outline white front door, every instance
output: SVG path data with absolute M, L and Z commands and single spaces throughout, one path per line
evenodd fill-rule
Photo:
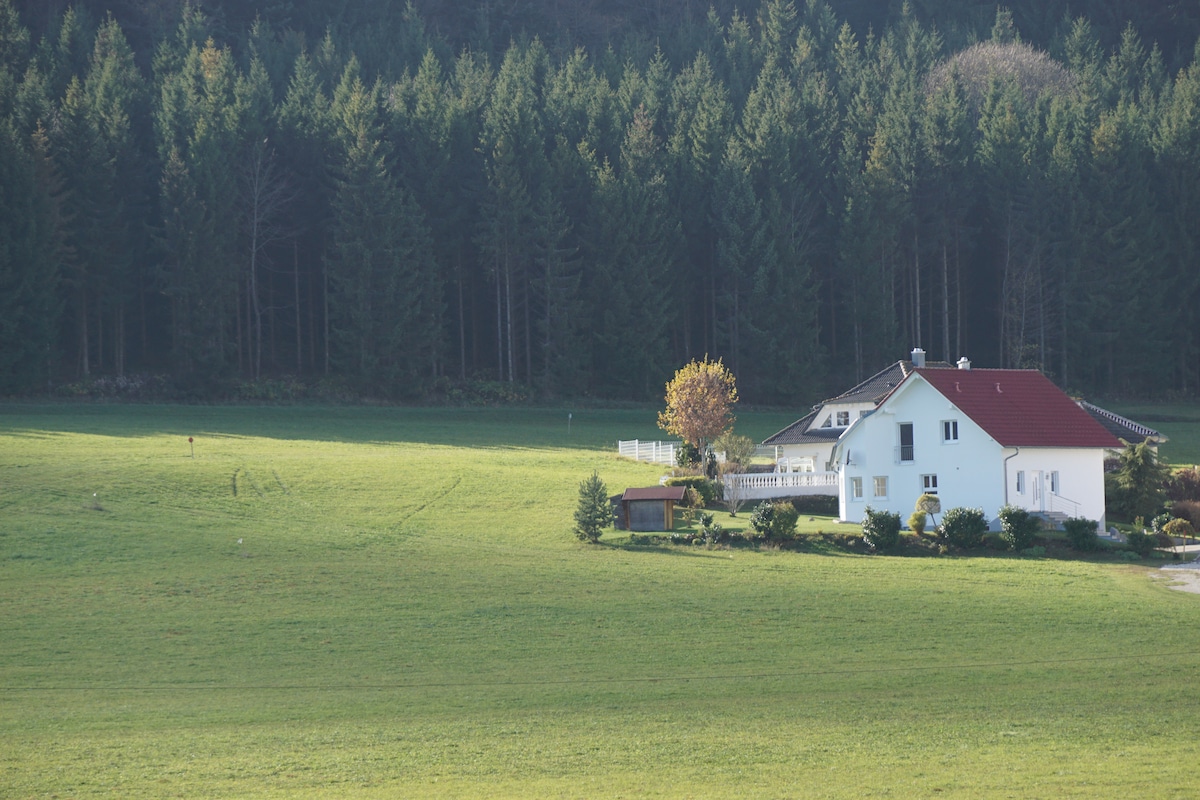
M 1034 511 L 1044 511 L 1043 476 L 1043 471 L 1030 471 L 1030 490 L 1032 494 L 1032 501 L 1031 506 Z

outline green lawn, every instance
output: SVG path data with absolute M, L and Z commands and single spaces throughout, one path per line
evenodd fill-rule
M 212 408 L 0 405 L 0 797 L 799 797 L 1194 798 L 1200 791 L 1194 756 L 1200 732 L 1200 701 L 1191 683 L 1200 668 L 1200 597 L 1167 590 L 1137 565 L 999 557 L 917 558 L 631 546 L 610 530 L 600 546 L 582 545 L 569 532 L 579 482 L 596 468 L 611 490 L 656 483 L 659 468 L 616 458 L 617 438 L 659 438 L 652 410 L 574 410 L 569 437 L 565 409 Z M 790 421 L 789 415 L 743 413 L 739 429 L 758 439 Z

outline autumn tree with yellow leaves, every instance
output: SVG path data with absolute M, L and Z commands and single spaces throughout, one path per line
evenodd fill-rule
M 709 361 L 707 355 L 703 361 L 694 360 L 677 371 L 672 380 L 666 384 L 666 409 L 658 414 L 658 426 L 668 433 L 679 437 L 692 445 L 703 455 L 712 441 L 732 426 L 735 420 L 731 410 L 738 398 L 734 377 L 720 360 Z

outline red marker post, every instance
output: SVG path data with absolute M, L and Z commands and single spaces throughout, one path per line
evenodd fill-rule
M 194 441 L 193 437 L 189 436 L 188 439 L 189 445 L 191 452 L 191 458 L 194 459 Z

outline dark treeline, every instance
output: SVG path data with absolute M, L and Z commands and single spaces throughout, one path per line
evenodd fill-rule
M 109 3 L 0 0 L 0 393 L 42 392 L 61 383 L 141 373 L 163 374 L 195 395 L 232 381 L 292 376 L 392 398 L 418 397 L 463 381 L 508 381 L 544 395 L 653 399 L 678 365 L 705 354 L 725 358 L 748 401 L 803 403 L 866 375 L 920 345 L 936 360 L 968 355 L 980 366 L 1040 367 L 1066 388 L 1106 395 L 1194 395 L 1200 386 L 1200 69 L 1196 4 L 1166 3 L 1125 16 L 1121 2 L 1088 3 L 1088 17 L 1073 17 L 1067 3 L 843 2 L 769 0 L 743 14 L 730 4 L 531 1 L 518 4 L 302 0 L 194 5 L 176 0 L 113 0 Z

